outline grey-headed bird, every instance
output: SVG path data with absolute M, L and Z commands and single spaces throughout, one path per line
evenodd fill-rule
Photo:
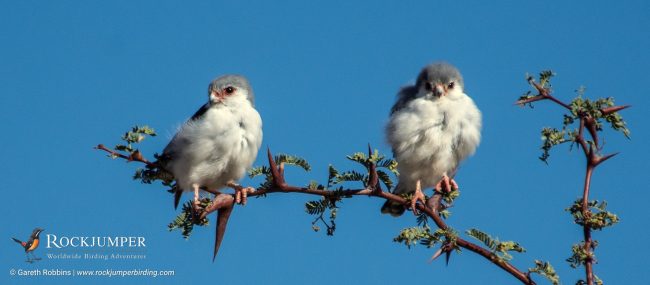
M 417 201 L 424 203 L 423 188 L 433 187 L 439 191 L 451 191 L 459 185 L 452 179 L 461 161 L 474 153 L 480 141 L 481 114 L 471 98 L 464 93 L 463 79 L 458 69 L 448 63 L 434 63 L 424 67 L 417 78 L 415 85 L 403 87 L 398 94 L 396 102 L 392 108 L 386 131 L 387 139 L 392 148 L 394 157 L 398 163 L 399 182 L 394 191 L 397 194 L 415 192 L 411 204 L 411 209 L 415 214 Z M 382 213 L 388 213 L 394 216 L 400 216 L 406 210 L 403 205 L 387 201 L 381 209 Z
M 194 191 L 194 203 L 198 208 L 200 188 L 214 193 L 218 190 L 227 186 L 236 189 L 236 202 L 245 204 L 247 194 L 255 190 L 251 188 L 245 188 L 238 185 L 236 181 L 243 177 L 254 161 L 262 141 L 262 119 L 254 107 L 254 93 L 248 81 L 244 77 L 236 75 L 226 75 L 213 80 L 208 87 L 209 102 L 204 105 L 186 122 L 182 125 L 164 150 L 160 160 L 164 169 L 172 173 L 175 177 L 178 189 L 186 191 Z M 182 192 L 177 192 L 176 206 Z

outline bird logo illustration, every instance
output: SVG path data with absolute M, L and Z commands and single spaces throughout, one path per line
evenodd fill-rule
M 23 247 L 25 251 L 27 258 L 26 262 L 31 263 L 41 260 L 41 258 L 36 257 L 33 252 L 34 250 L 38 248 L 40 242 L 39 241 L 40 237 L 39 239 L 40 233 L 44 230 L 40 228 L 35 228 L 32 233 L 28 241 L 24 242 L 15 238 L 12 237 L 12 239 Z

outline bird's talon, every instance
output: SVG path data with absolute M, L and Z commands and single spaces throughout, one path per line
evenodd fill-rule
M 256 189 L 252 187 L 245 187 L 237 186 L 239 187 L 235 187 L 236 194 L 235 196 L 236 200 L 235 198 L 237 204 L 245 205 L 247 201 L 247 197 L 249 193 L 252 193 L 256 191 Z
M 451 190 L 454 191 L 458 190 L 459 188 L 458 184 L 455 182 L 456 181 L 452 179 L 450 180 L 451 184 Z
M 424 206 L 425 204 L 425 198 L 424 194 L 420 191 L 416 191 L 414 194 L 414 196 L 411 200 L 411 209 L 414 214 L 415 215 L 419 215 L 419 213 L 417 210 L 417 202 L 420 201 Z

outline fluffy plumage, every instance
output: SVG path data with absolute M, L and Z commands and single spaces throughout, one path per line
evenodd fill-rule
M 386 129 L 387 139 L 392 148 L 394 156 L 398 163 L 398 169 L 400 173 L 399 182 L 394 192 L 398 194 L 416 191 L 416 186 L 419 182 L 422 188 L 433 187 L 448 176 L 453 176 L 461 161 L 473 154 L 480 141 L 481 114 L 471 98 L 464 93 L 464 82 L 460 73 L 454 66 L 444 63 L 435 63 L 427 66 L 420 72 L 415 85 L 407 86 L 401 89 L 394 104 Z M 387 202 L 382 208 L 382 213 L 389 213 L 396 216 L 401 215 L 405 209 L 403 205 Z
M 262 139 L 262 119 L 253 106 L 254 93 L 247 80 L 243 76 L 227 75 L 218 78 L 212 81 L 208 89 L 209 102 L 204 105 L 185 123 L 180 127 L 175 135 L 163 152 L 164 168 L 173 174 L 180 189 L 195 191 L 195 201 L 198 200 L 198 189 L 218 190 L 243 177 L 256 158 Z

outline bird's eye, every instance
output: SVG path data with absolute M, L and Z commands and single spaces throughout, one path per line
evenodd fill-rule
M 227 94 L 232 94 L 235 90 L 235 88 L 233 87 L 227 87 L 224 89 Z
M 455 83 L 454 82 L 450 82 L 447 87 L 449 88 L 447 89 L 453 89 L 455 85 Z
M 425 84 L 425 88 L 428 92 L 429 91 L 433 90 L 433 86 L 431 82 L 426 82 Z

